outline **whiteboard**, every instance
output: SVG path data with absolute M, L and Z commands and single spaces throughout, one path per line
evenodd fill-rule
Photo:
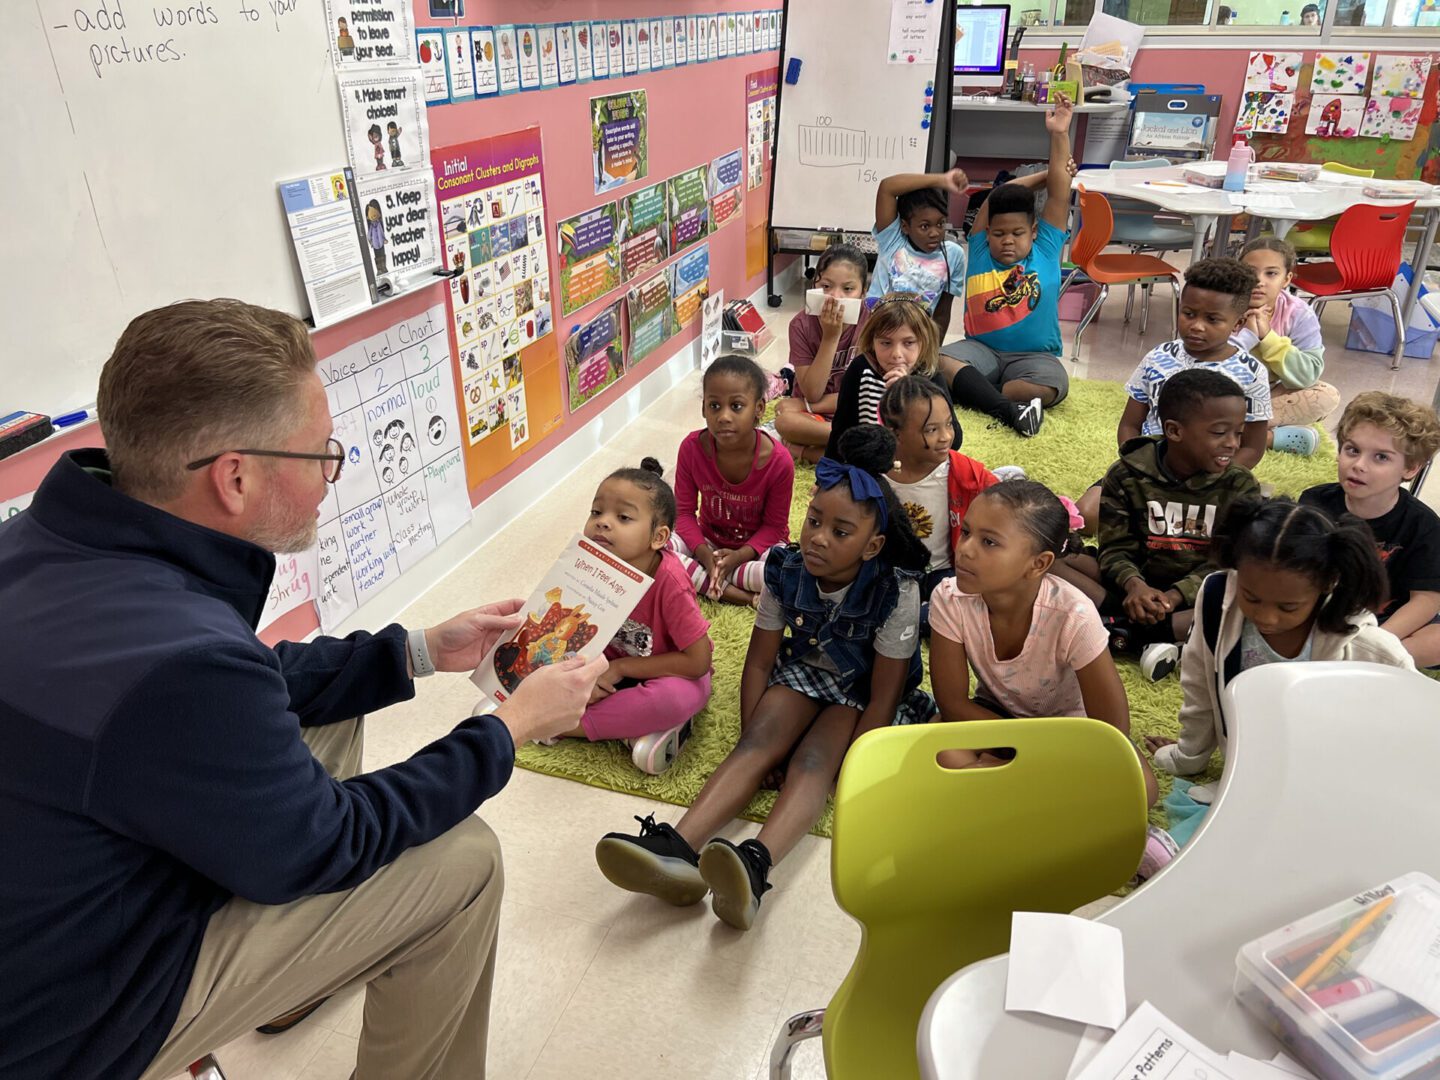
M 3 406 L 54 413 L 94 401 L 100 369 L 130 317 L 176 299 L 232 296 L 302 315 L 308 313 L 277 193 L 276 182 L 344 165 L 346 152 L 321 0 L 23 0 L 7 0 L 6 32 L 0 35 L 0 121 L 6 159 L 0 186 L 6 213 L 0 270 L 0 301 L 8 342 L 0 359 Z
M 788 0 L 785 10 L 770 227 L 869 231 L 873 225 L 876 186 L 887 175 L 902 172 L 925 172 L 934 123 L 928 130 L 920 125 L 926 114 L 926 85 L 935 81 L 936 68 L 928 64 L 900 65 L 886 63 L 892 4 L 883 0 Z M 951 56 L 946 44 L 951 20 L 946 16 L 938 56 L 950 66 Z M 784 80 L 792 59 L 802 61 L 797 83 L 792 85 Z

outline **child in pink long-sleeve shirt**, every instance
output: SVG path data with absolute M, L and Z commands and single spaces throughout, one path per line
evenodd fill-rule
M 794 472 L 793 460 L 778 442 L 757 429 L 765 409 L 766 377 L 758 365 L 744 357 L 729 355 L 718 358 L 704 373 L 702 414 L 707 427 L 687 435 L 678 452 L 675 489 L 678 513 L 672 546 L 686 561 L 697 590 L 715 600 L 753 605 L 762 583 L 765 553 L 774 545 L 788 543 Z

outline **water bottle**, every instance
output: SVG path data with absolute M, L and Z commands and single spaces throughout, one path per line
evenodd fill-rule
M 1229 154 L 1222 190 L 1233 192 L 1240 192 L 1244 190 L 1249 166 L 1254 159 L 1254 151 L 1247 145 L 1246 139 L 1242 136 L 1237 138 Z

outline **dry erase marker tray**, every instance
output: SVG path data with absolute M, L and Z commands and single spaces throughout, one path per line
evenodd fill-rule
M 1440 949 L 1414 949 L 1412 942 L 1429 937 L 1429 924 L 1440 912 L 1440 886 L 1429 875 L 1413 872 L 1360 894 L 1347 898 L 1240 948 L 1234 987 L 1236 997 L 1282 1041 L 1286 1049 L 1323 1080 L 1400 1080 L 1440 1075 L 1440 1016 L 1390 986 L 1387 979 L 1399 982 L 1420 996 L 1423 984 L 1440 976 Z

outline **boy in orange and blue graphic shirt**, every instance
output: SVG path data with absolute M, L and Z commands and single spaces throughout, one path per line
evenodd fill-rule
M 1050 136 L 1050 169 L 995 188 L 978 213 L 970 234 L 965 301 L 965 339 L 944 347 L 939 362 L 956 404 L 990 415 L 1028 437 L 1038 433 L 1045 409 L 1061 402 L 1068 392 L 1068 376 L 1058 357 L 1062 348 L 1057 304 L 1060 281 L 1060 260 L 1066 238 L 1073 165 L 1070 160 L 1071 103 L 1062 96 L 1044 120 Z M 1035 190 L 1044 185 L 1048 198 L 1037 220 Z

